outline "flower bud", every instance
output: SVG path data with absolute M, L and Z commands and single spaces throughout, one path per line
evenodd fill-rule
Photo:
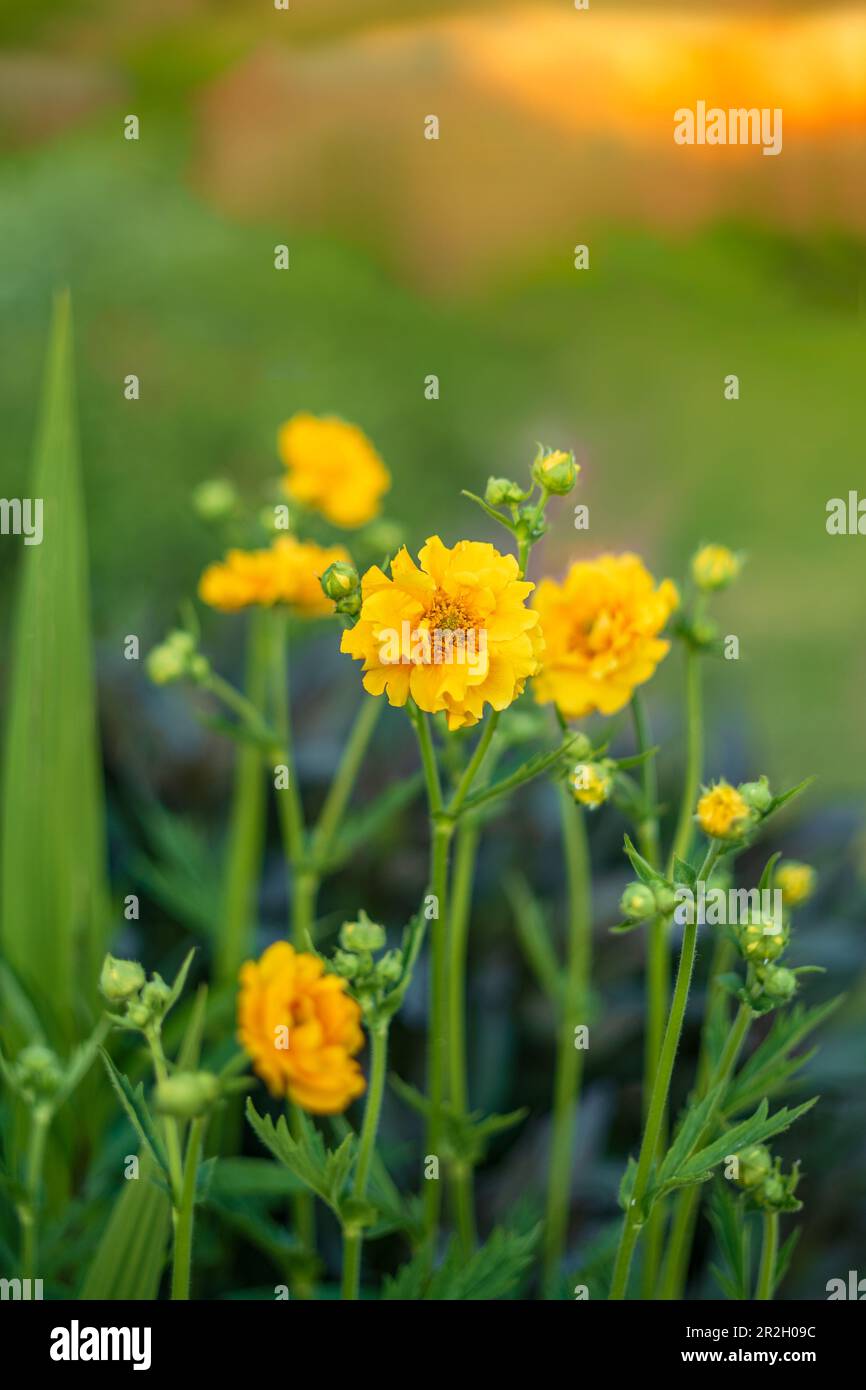
M 718 545 L 707 545 L 698 550 L 692 559 L 691 565 L 692 577 L 698 588 L 705 592 L 723 589 L 739 576 L 742 565 L 742 559 L 726 547 Z
M 763 815 L 768 811 L 772 801 L 772 794 L 766 776 L 762 776 L 759 780 L 740 784 L 738 790 L 742 798 L 751 809 Z
M 738 935 L 741 952 L 745 959 L 757 961 L 774 961 L 784 950 L 787 943 L 785 932 L 776 930 L 767 931 L 766 928 L 776 926 L 772 921 L 758 918 L 741 925 Z
M 31 1103 L 52 1098 L 58 1091 L 63 1079 L 63 1070 L 60 1062 L 55 1053 L 45 1046 L 35 1044 L 24 1048 L 19 1054 L 14 1065 L 14 1074 L 16 1083 L 25 1101 Z
M 814 891 L 816 877 L 814 869 L 809 865 L 795 861 L 784 861 L 776 867 L 774 879 L 775 886 L 782 892 L 783 904 L 788 907 L 795 907 L 808 899 Z
M 360 958 L 357 954 L 337 949 L 331 959 L 331 964 L 334 971 L 345 979 L 352 980 L 360 969 Z
M 781 1177 L 776 1174 L 772 1174 L 765 1179 L 760 1192 L 760 1201 L 767 1206 L 774 1207 L 784 1200 L 786 1193 L 786 1186 Z
M 145 983 L 145 973 L 141 964 L 135 961 L 117 959 L 106 953 L 102 968 L 99 985 L 100 992 L 109 1003 L 116 1003 L 128 1000 L 137 995 Z
M 155 1094 L 155 1107 L 158 1113 L 186 1119 L 196 1118 L 206 1113 L 218 1098 L 220 1093 L 219 1077 L 207 1072 L 177 1072 L 158 1083 Z
M 496 478 L 491 476 L 488 480 L 485 492 L 484 499 L 490 506 L 516 505 L 525 499 L 527 494 L 518 484 L 506 478 Z
M 553 495 L 565 495 L 570 492 L 576 483 L 579 467 L 575 461 L 573 453 L 560 450 L 546 452 L 542 449 L 537 456 L 532 466 L 532 479 Z
M 659 913 L 667 915 L 673 912 L 679 900 L 675 889 L 666 883 L 659 883 L 654 886 L 653 891 L 656 906 Z
M 160 685 L 169 683 L 182 678 L 190 673 L 191 662 L 195 653 L 195 641 L 191 634 L 182 630 L 171 631 L 165 641 L 152 650 L 147 659 L 146 665 L 149 677 L 156 684 Z
M 342 561 L 336 561 L 329 566 L 321 577 L 320 583 L 323 591 L 327 597 L 335 601 L 345 598 L 351 593 L 359 588 L 360 580 L 357 569 L 350 563 Z
M 741 1187 L 752 1188 L 756 1187 L 764 1182 L 772 1170 L 772 1160 L 770 1152 L 764 1145 L 756 1144 L 745 1149 L 737 1155 L 739 1172 L 736 1180 Z
M 402 977 L 404 965 L 402 953 L 396 950 L 392 950 L 385 953 L 378 963 L 377 968 L 377 975 L 380 982 L 385 985 L 397 983 Z
M 194 490 L 192 496 L 193 508 L 202 520 L 213 523 L 224 520 L 232 514 L 237 504 L 237 493 L 232 483 L 223 479 L 209 479 L 198 485 Z
M 158 973 L 154 972 L 150 980 L 144 987 L 141 993 L 141 1002 L 150 1012 L 152 1016 L 161 1016 L 167 1006 L 171 993 L 171 989 Z
M 706 790 L 698 801 L 696 819 L 700 828 L 708 837 L 724 840 L 735 840 L 744 837 L 754 819 L 754 813 L 739 791 L 723 780 Z
M 340 944 L 346 951 L 365 951 L 374 952 L 379 950 L 385 945 L 386 935 L 384 928 L 370 920 L 366 913 L 362 910 L 357 921 L 343 924 L 340 933 Z
M 655 916 L 657 912 L 656 898 L 651 888 L 642 882 L 636 881 L 629 884 L 623 892 L 620 902 L 621 911 L 626 918 L 632 921 L 640 921 Z
M 764 995 L 769 999 L 782 1003 L 786 1002 L 792 998 L 797 990 L 798 985 L 797 978 L 793 971 L 781 966 L 767 965 L 756 970 L 756 975 L 760 982 Z
M 596 809 L 609 799 L 613 786 L 613 780 L 608 769 L 604 764 L 582 762 L 574 767 L 571 778 L 572 793 L 577 801 L 590 809 Z

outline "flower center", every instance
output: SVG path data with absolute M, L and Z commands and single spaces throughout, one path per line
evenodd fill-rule
M 463 603 L 452 596 L 437 592 L 424 618 L 432 630 L 469 630 L 474 626 L 472 617 Z

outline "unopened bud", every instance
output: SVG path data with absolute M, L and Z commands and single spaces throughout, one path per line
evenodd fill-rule
M 559 450 L 547 452 L 542 450 L 537 456 L 532 466 L 532 479 L 550 493 L 556 495 L 565 495 L 570 492 L 576 483 L 579 467 L 575 461 L 573 453 Z
M 220 1093 L 220 1083 L 218 1077 L 208 1072 L 178 1072 L 158 1083 L 155 1095 L 155 1108 L 159 1113 L 180 1118 L 195 1118 L 206 1113 L 218 1098 Z
M 114 958 L 111 954 L 106 954 L 102 968 L 99 985 L 100 991 L 105 999 L 111 1003 L 116 1003 L 128 1000 L 137 995 L 145 983 L 145 971 L 139 962 Z

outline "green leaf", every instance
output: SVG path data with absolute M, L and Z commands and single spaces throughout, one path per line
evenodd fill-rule
M 507 1298 L 515 1292 L 522 1276 L 531 1264 L 541 1231 L 540 1225 L 523 1234 L 496 1228 L 487 1241 L 468 1260 L 464 1259 L 454 1237 L 449 1243 L 442 1264 L 430 1275 L 429 1270 L 429 1253 L 422 1250 L 393 1277 L 385 1280 L 381 1296 L 383 1300 L 409 1300 L 488 1301 Z
M 798 796 L 812 784 L 817 778 L 813 775 L 808 777 L 792 788 L 785 792 L 773 798 L 765 814 L 764 819 Z
M 652 867 L 648 861 L 640 854 L 627 834 L 624 837 L 624 850 L 640 880 L 650 886 L 661 884 L 667 884 L 667 879 Z
M 802 1232 L 802 1227 L 795 1227 L 790 1234 L 778 1252 L 773 1279 L 773 1294 L 779 1286 L 787 1273 L 793 1253 Z
M 215 1198 L 229 1197 L 244 1198 L 256 1198 L 265 1201 L 273 1201 L 305 1191 L 305 1184 L 285 1167 L 266 1158 L 220 1158 L 213 1172 L 210 1187 L 210 1195 Z
M 19 586 L 11 645 L 0 817 L 0 951 L 36 1003 L 48 1000 L 61 1042 L 69 1046 L 76 1040 L 78 1012 L 82 999 L 95 1006 L 99 968 L 105 948 L 109 917 L 105 859 L 105 826 L 93 673 L 84 512 L 73 399 L 70 299 L 65 293 L 55 301 L 29 497 L 43 501 L 43 543 L 19 547 Z
M 507 875 L 504 886 L 513 914 L 518 937 L 527 961 L 544 993 L 554 1002 L 560 1001 L 563 992 L 561 968 L 552 943 L 544 911 L 524 875 L 515 872 Z
M 181 995 L 196 950 L 194 946 L 188 953 L 181 966 L 171 987 L 171 991 L 164 1012 L 164 1016 L 168 1014 Z
M 631 1200 L 638 1165 L 633 1156 L 629 1156 L 626 1167 L 618 1189 L 618 1202 L 623 1211 L 627 1211 Z
M 711 1175 L 711 1170 L 730 1155 L 754 1144 L 760 1143 L 788 1129 L 794 1121 L 811 1108 L 819 1098 L 815 1097 L 791 1110 L 784 1108 L 769 1116 L 767 1100 L 763 1100 L 752 1116 L 727 1130 L 720 1137 L 690 1156 L 666 1184 L 666 1190 L 696 1182 L 706 1181 Z
M 776 852 L 770 858 L 765 866 L 758 884 L 758 892 L 766 890 L 771 892 L 773 884 L 773 877 L 775 866 L 781 856 L 781 852 Z
M 684 1167 L 700 1140 L 702 1134 L 716 1111 L 726 1086 L 722 1081 L 697 1103 L 691 1103 L 686 1107 L 683 1118 L 676 1132 L 673 1140 L 658 1170 L 657 1183 L 660 1188 L 666 1187 Z
M 155 1300 L 166 1258 L 171 1221 L 169 1203 L 162 1189 L 152 1179 L 158 1170 L 146 1151 L 141 1157 L 139 1179 L 121 1180 L 121 1192 L 90 1265 L 79 1295 L 82 1300 Z
M 763 1041 L 742 1066 L 732 1084 L 725 1101 L 726 1114 L 735 1114 L 754 1104 L 762 1096 L 771 1097 L 780 1093 L 806 1064 L 814 1053 L 810 1051 L 794 1056 L 790 1055 L 807 1037 L 838 1009 L 843 1000 L 843 995 L 808 1009 L 800 1003 L 776 1014 L 772 1027 Z
M 697 882 L 697 869 L 677 855 L 674 855 L 673 878 L 675 883 L 685 883 L 689 888 L 695 889 Z
M 469 798 L 463 803 L 462 814 L 487 806 L 521 786 L 536 778 L 550 769 L 565 756 L 581 734 L 577 733 L 568 736 L 556 749 L 546 753 L 539 753 L 521 765 L 511 774 L 493 784 L 490 788 Z
M 144 1099 L 142 1083 L 133 1088 L 127 1077 L 117 1069 L 108 1053 L 100 1046 L 99 1051 L 113 1087 L 130 1122 L 166 1183 L 170 1182 L 166 1161 L 156 1127 Z
M 708 1213 L 724 1263 L 721 1268 L 712 1265 L 712 1271 L 726 1296 L 731 1299 L 748 1301 L 751 1297 L 751 1274 L 749 1228 L 742 1202 L 722 1183 L 716 1183 L 711 1194 Z
M 280 1115 L 276 1127 L 269 1116 L 261 1117 L 256 1111 L 249 1098 L 246 1107 L 247 1119 L 260 1141 L 283 1165 L 327 1204 L 340 1220 L 340 1205 L 348 1177 L 355 1160 L 357 1142 L 354 1133 L 348 1134 L 336 1150 L 327 1150 L 322 1136 L 305 1115 L 299 1113 L 300 1136 L 296 1139 L 290 1134 L 285 1117 Z
M 384 832 L 397 815 L 416 799 L 424 784 L 423 772 L 419 772 L 391 786 L 360 811 L 344 818 L 342 825 L 330 849 L 325 853 L 323 862 L 320 867 L 330 872 L 339 867 L 378 835 Z
M 528 1108 L 522 1108 L 504 1115 L 492 1114 L 485 1117 L 480 1111 L 464 1113 L 445 1103 L 440 1109 L 443 1135 L 442 1145 L 446 1158 L 454 1158 L 474 1166 L 483 1158 L 489 1139 L 523 1121 L 528 1113 Z M 389 1079 L 392 1087 L 401 1098 L 417 1112 L 428 1118 L 432 1112 L 431 1102 L 416 1089 L 393 1074 Z

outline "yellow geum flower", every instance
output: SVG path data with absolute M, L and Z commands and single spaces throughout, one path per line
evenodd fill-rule
M 231 550 L 222 562 L 209 566 L 201 576 L 198 592 L 203 602 L 223 612 L 233 612 L 252 605 L 287 604 L 300 615 L 311 617 L 324 616 L 334 611 L 334 604 L 322 591 L 320 577 L 336 561 L 349 562 L 349 556 L 342 546 L 322 547 L 310 542 L 303 542 L 291 535 L 277 538 L 269 548 L 251 551 Z
M 278 451 L 287 471 L 284 486 L 289 498 L 318 511 L 336 526 L 349 529 L 363 525 L 379 513 L 381 496 L 390 488 L 390 474 L 373 446 L 360 428 L 335 417 L 319 417 L 303 412 L 295 415 L 281 426 L 278 435 Z
M 354 1055 L 364 1047 L 360 1006 L 348 995 L 346 981 L 336 974 L 326 974 L 322 960 L 312 953 L 300 953 L 283 940 L 268 947 L 258 961 L 248 961 L 241 967 L 238 1003 L 238 1039 L 252 1059 L 253 1067 L 275 1096 L 286 1096 L 301 1108 L 315 1114 L 338 1114 L 366 1090 L 364 1078 Z
M 741 558 L 725 546 L 712 544 L 704 546 L 696 552 L 692 559 L 691 566 L 692 576 L 698 588 L 704 591 L 718 590 L 725 587 L 738 577 L 742 566 Z
M 503 711 L 522 692 L 526 679 L 537 671 L 542 644 L 537 615 L 524 604 L 534 585 L 521 579 L 515 556 L 501 554 L 491 544 L 464 540 L 449 549 L 437 535 L 427 540 L 415 565 L 404 546 L 392 560 L 390 578 L 375 566 L 362 579 L 362 605 L 358 624 L 342 634 L 341 650 L 364 662 L 363 685 L 371 695 L 385 694 L 392 705 L 403 706 L 410 697 L 427 713 L 446 712 L 451 730 L 479 722 L 486 704 Z
M 555 702 L 566 718 L 579 718 L 594 712 L 613 714 L 630 701 L 635 687 L 649 680 L 671 644 L 657 636 L 680 601 L 675 585 L 667 579 L 658 587 L 638 556 L 605 554 L 595 560 L 574 562 L 562 584 L 547 578 L 540 583 L 532 604 L 540 618 L 545 647 L 543 669 L 534 681 L 535 697 L 541 703 Z
M 696 820 L 701 830 L 709 837 L 724 840 L 738 839 L 753 819 L 753 813 L 739 791 L 723 779 L 704 791 L 698 802 Z
M 784 861 L 775 868 L 774 885 L 781 890 L 784 905 L 790 907 L 797 906 L 811 897 L 814 890 L 816 878 L 814 869 L 809 865 L 795 861 Z

